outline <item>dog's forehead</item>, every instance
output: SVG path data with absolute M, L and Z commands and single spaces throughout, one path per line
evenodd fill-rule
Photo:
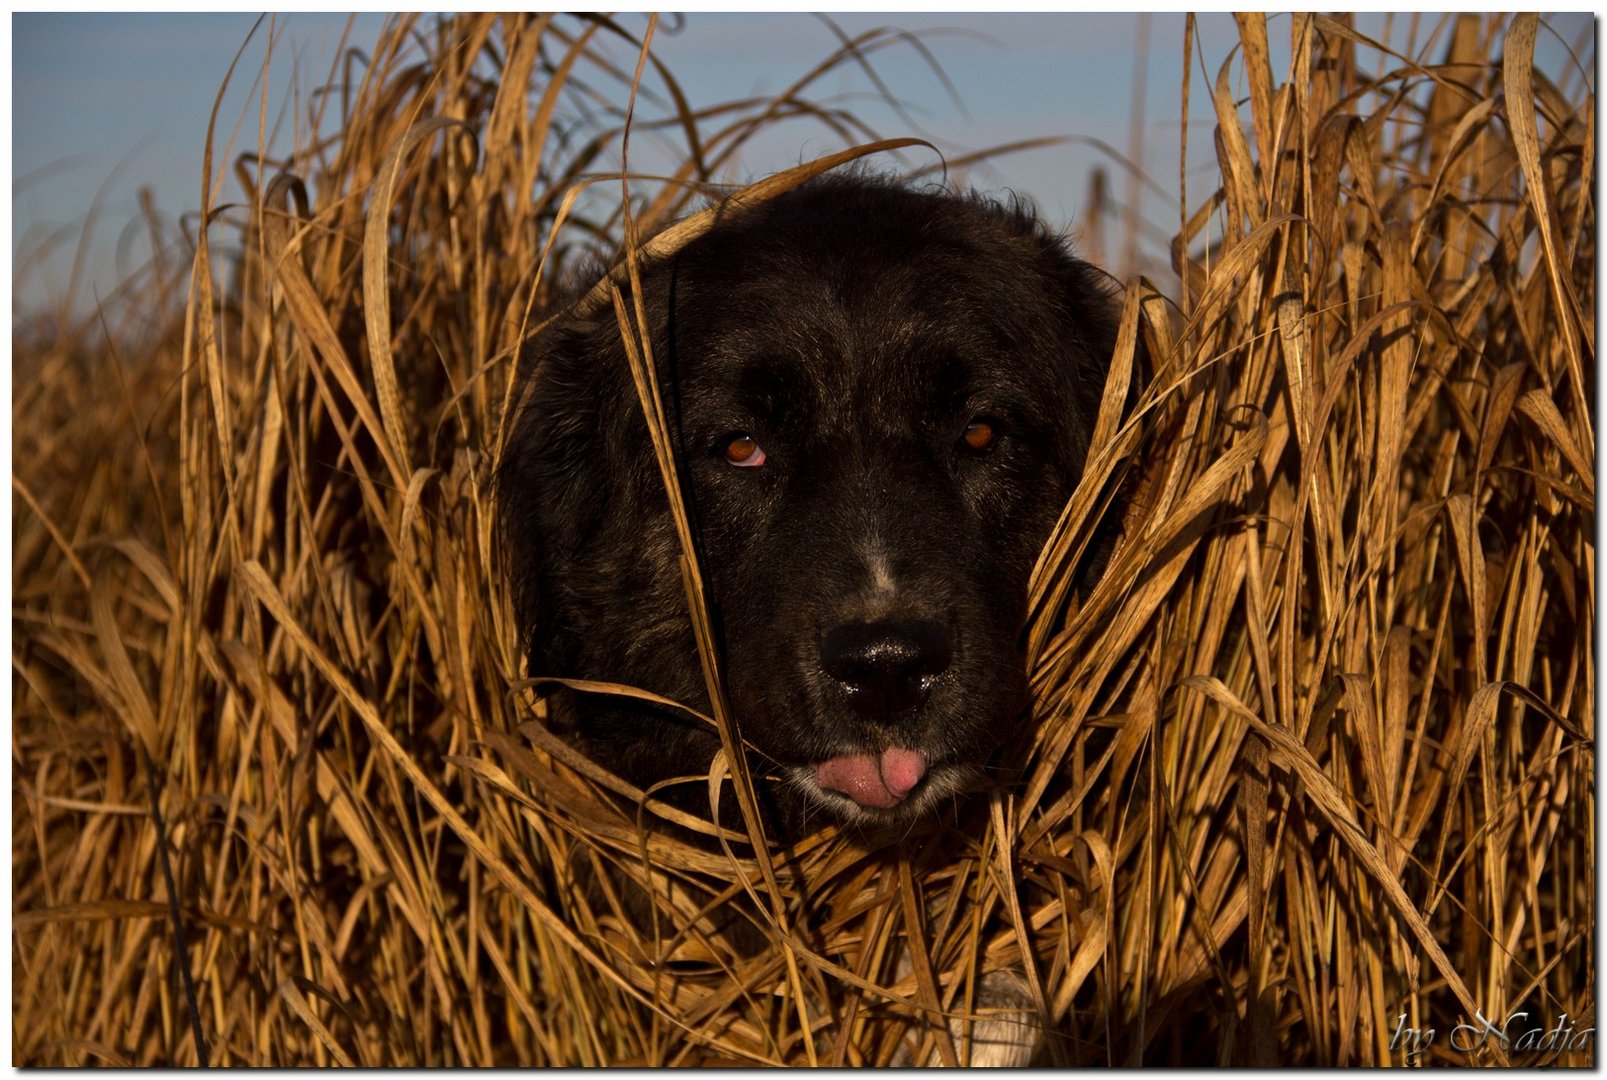
M 958 245 L 934 243 L 912 245 L 843 234 L 790 248 L 773 242 L 725 247 L 719 259 L 695 259 L 678 269 L 669 325 L 680 375 L 692 383 L 763 384 L 767 374 L 815 389 L 823 405 L 840 398 L 872 399 L 913 390 L 950 391 L 972 368 L 1019 351 L 1020 342 L 1056 319 L 1053 311 L 1000 307 L 999 281 L 979 272 Z M 1019 371 L 1022 381 L 1031 382 L 1031 371 Z
M 982 379 L 999 389 L 1030 380 L 1031 370 L 998 362 L 1008 351 L 984 319 L 970 316 L 956 297 L 946 304 L 893 289 L 869 290 L 854 298 L 815 280 L 788 283 L 796 288 L 791 305 L 783 309 L 766 304 L 762 284 L 751 303 L 734 296 L 715 316 L 702 320 L 677 344 L 677 363 L 693 404 L 736 404 L 758 413 L 788 412 L 809 417 L 816 427 L 829 427 L 840 413 L 857 425 L 883 414 L 898 415 L 963 397 Z

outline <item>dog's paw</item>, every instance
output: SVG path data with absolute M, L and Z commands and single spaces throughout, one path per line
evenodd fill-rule
M 1044 1028 L 1025 977 L 1017 970 L 996 970 L 982 975 L 970 1015 L 951 1016 L 947 1025 L 951 1041 L 960 1064 L 976 1067 L 1024 1067 L 1033 1063 L 1044 1043 Z M 895 1067 L 942 1067 L 946 1063 L 942 1052 L 934 1042 L 927 1041 L 928 1049 L 923 1055 L 919 1050 L 922 1032 L 911 1032 L 891 1063 Z M 969 1027 L 969 1047 L 965 1042 Z
M 973 1008 L 976 1020 L 970 1022 L 970 1042 L 969 1065 L 979 1067 L 1024 1067 L 1032 1062 L 1044 1043 L 1043 1027 L 1025 977 L 1017 970 L 998 970 L 983 974 Z M 964 1058 L 963 1040 L 968 1022 L 961 1016 L 949 1021 L 950 1032 L 957 1052 Z

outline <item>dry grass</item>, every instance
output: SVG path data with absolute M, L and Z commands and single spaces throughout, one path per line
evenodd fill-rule
M 546 735 L 517 663 L 486 484 L 517 347 L 556 277 L 623 230 L 617 199 L 567 202 L 567 191 L 616 151 L 634 76 L 587 55 L 614 28 L 587 20 L 467 16 L 393 26 L 362 62 L 333 73 L 340 134 L 269 167 L 241 159 L 249 204 L 210 207 L 192 267 L 156 264 L 100 321 L 17 330 L 14 393 L 13 1060 L 19 1064 L 196 1063 L 195 1023 L 212 1064 L 887 1062 L 907 1032 L 940 1061 L 967 1053 L 926 1017 L 966 1011 L 984 970 L 1022 964 L 1050 1022 L 1054 1062 L 1400 1062 L 1396 1026 L 1438 1029 L 1426 1060 L 1496 1062 L 1555 1058 L 1490 1039 L 1471 1057 L 1450 1049 L 1451 1028 L 1474 1013 L 1594 1028 L 1594 86 L 1565 93 L 1532 71 L 1535 18 L 1447 20 L 1430 64 L 1401 57 L 1363 71 L 1346 23 L 1294 16 L 1291 71 L 1270 71 L 1263 18 L 1240 20 L 1242 48 L 1190 116 L 1216 110 L 1219 187 L 1178 203 L 1175 296 L 1135 280 L 1090 474 L 1039 569 L 1029 639 L 1040 722 L 1017 787 L 898 851 L 869 854 L 829 831 L 785 853 L 730 839 L 730 857 L 687 848 L 638 827 L 655 811 Z M 634 226 L 641 234 L 684 213 L 742 140 L 782 116 L 815 114 L 853 143 L 873 138 L 801 88 L 784 98 L 667 114 L 686 161 L 672 182 L 632 181 Z M 746 959 L 696 931 L 698 906 L 746 891 L 789 932 L 784 947 Z M 1067 594 L 1076 541 L 1116 480 L 1135 496 L 1115 564 L 1089 596 Z M 654 888 L 661 918 L 644 933 L 576 888 L 575 866 L 611 862 Z M 1155 375 L 1127 420 L 1115 408 L 1141 338 Z

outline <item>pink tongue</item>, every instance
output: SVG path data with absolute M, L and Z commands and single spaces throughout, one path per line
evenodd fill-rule
M 861 806 L 888 809 L 898 805 L 921 780 L 926 770 L 925 756 L 915 751 L 894 747 L 884 750 L 879 760 L 870 754 L 841 755 L 816 765 L 816 781 L 820 787 L 847 795 Z

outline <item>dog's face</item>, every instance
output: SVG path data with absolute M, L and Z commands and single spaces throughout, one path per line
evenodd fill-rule
M 1070 259 L 1029 216 L 976 202 L 853 179 L 808 187 L 719 226 L 646 275 L 643 286 L 655 352 L 721 643 L 730 700 L 760 775 L 776 776 L 806 803 L 857 821 L 896 823 L 979 781 L 989 754 L 1014 731 L 1026 700 L 1020 641 L 1029 573 L 1080 473 L 1115 328 L 1110 299 L 1089 267 Z M 641 481 L 658 479 L 644 429 L 602 414 L 640 414 L 625 364 L 611 320 L 558 334 L 549 406 L 575 408 L 585 387 L 590 438 L 551 422 L 532 422 L 549 433 L 509 449 L 549 463 L 524 475 L 542 488 L 541 509 L 509 524 L 533 527 L 560 550 L 537 571 L 533 617 L 574 623 L 574 632 L 535 633 L 531 670 L 651 683 L 654 690 L 701 694 L 671 667 L 698 668 L 664 609 L 681 592 L 664 506 Z M 652 747 L 623 746 L 620 757 L 641 762 Z M 645 724 L 637 741 L 666 738 Z M 614 479 L 582 465 L 604 463 Z

